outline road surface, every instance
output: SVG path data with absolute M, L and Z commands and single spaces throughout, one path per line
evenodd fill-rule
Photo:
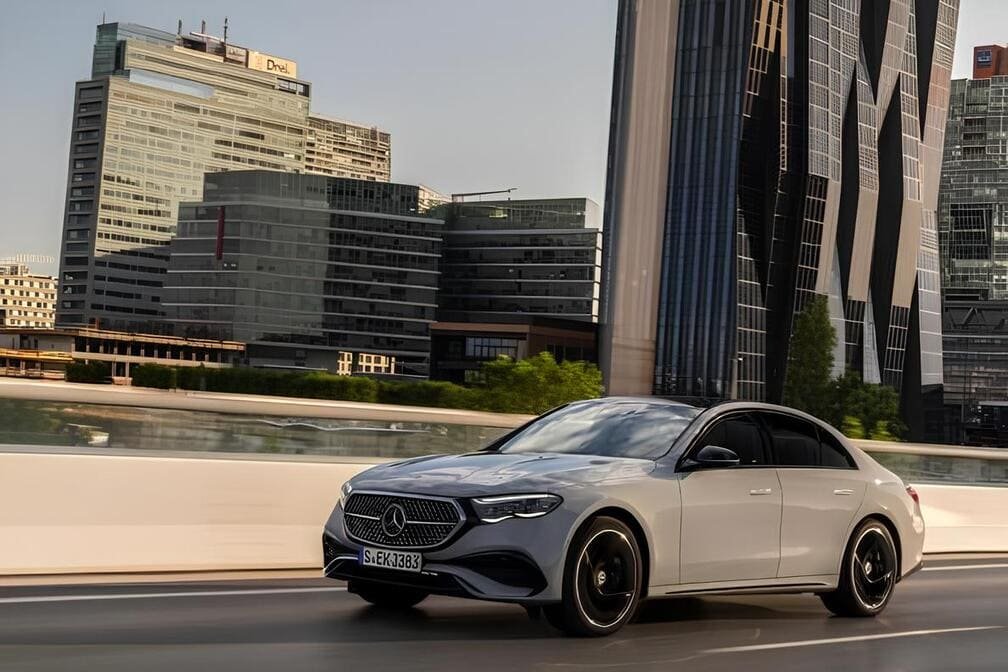
M 564 639 L 543 622 L 531 622 L 520 607 L 432 597 L 407 614 L 388 614 L 367 606 L 337 583 L 323 580 L 273 580 L 127 585 L 97 585 L 0 588 L 0 671 L 96 670 L 111 671 L 186 670 L 377 671 L 386 670 L 489 671 L 648 670 L 773 670 L 918 671 L 1008 670 L 1008 557 L 941 561 L 900 584 L 889 608 L 879 619 L 843 619 L 828 616 L 814 596 L 756 596 L 674 600 L 649 603 L 637 622 L 613 637 L 593 640 Z

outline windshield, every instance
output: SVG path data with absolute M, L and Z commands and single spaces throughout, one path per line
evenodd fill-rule
M 496 451 L 506 453 L 560 453 L 639 458 L 656 458 L 666 453 L 674 442 L 701 410 L 693 407 L 643 401 L 614 403 L 586 403 L 567 406 L 534 421 L 498 446 Z

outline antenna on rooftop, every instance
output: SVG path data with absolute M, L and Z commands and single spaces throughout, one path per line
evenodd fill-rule
M 183 22 L 181 18 L 178 20 L 177 35 L 181 36 L 183 26 Z
M 227 43 L 228 29 L 228 17 L 225 17 L 224 19 L 223 38 L 223 42 L 226 46 Z
M 201 20 L 201 27 L 200 32 L 201 36 L 206 34 L 206 20 L 204 19 L 205 20 Z

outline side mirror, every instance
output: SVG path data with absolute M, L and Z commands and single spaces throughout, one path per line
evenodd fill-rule
M 732 450 L 718 446 L 712 445 L 707 445 L 700 449 L 695 456 L 695 457 L 688 461 L 695 467 L 706 468 L 714 468 L 733 467 L 739 465 L 740 459 L 738 455 Z

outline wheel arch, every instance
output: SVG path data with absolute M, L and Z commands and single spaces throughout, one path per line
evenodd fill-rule
M 892 537 L 895 547 L 897 563 L 897 583 L 902 577 L 902 543 L 897 526 L 890 517 L 883 513 L 877 512 L 873 512 L 865 515 L 854 525 L 849 536 L 848 543 L 845 547 L 845 558 L 847 548 L 853 540 L 853 535 L 863 524 L 869 520 L 876 520 L 886 527 Z
M 588 514 L 577 528 L 571 539 L 574 539 L 597 518 L 603 516 L 614 518 L 628 526 L 634 535 L 641 553 L 642 574 L 641 589 L 641 599 L 647 598 L 651 567 L 651 545 L 643 526 L 633 512 L 617 505 L 608 505 L 592 511 Z

